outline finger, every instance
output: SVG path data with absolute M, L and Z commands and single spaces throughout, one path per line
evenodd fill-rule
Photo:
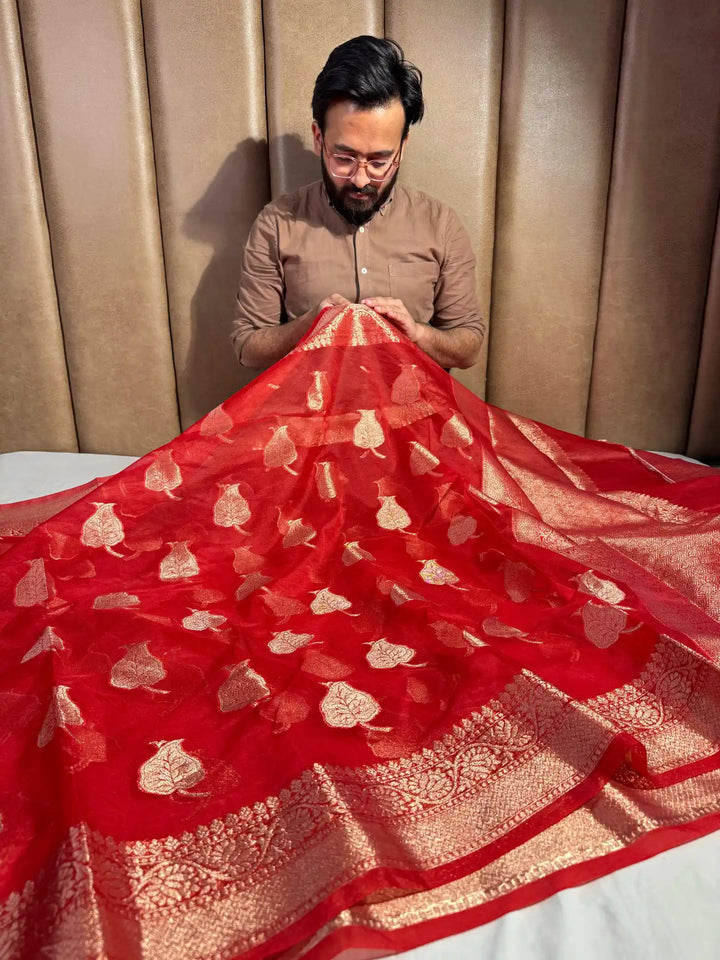
M 365 305 L 366 305 L 376 308 L 380 306 L 380 305 L 393 307 L 403 309 L 404 305 L 402 301 L 392 298 L 366 298 L 360 301 Z

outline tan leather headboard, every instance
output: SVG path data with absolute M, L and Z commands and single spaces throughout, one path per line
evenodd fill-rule
M 242 247 L 255 214 L 271 198 L 319 176 L 310 136 L 312 83 L 333 46 L 364 32 L 395 38 L 423 72 L 428 114 L 411 135 L 401 177 L 456 207 L 472 235 L 478 259 L 478 294 L 491 328 L 484 358 L 459 378 L 488 401 L 576 433 L 717 460 L 720 452 L 720 5 L 706 0 L 444 0 L 173 0 L 0 0 L 0 450 L 41 449 L 141 454 L 171 438 L 244 384 L 228 341 Z

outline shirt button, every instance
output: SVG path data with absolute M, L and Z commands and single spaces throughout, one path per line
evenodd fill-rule
M 359 228 L 359 232 L 364 233 L 365 231 L 364 225 Z
M 362 274 L 367 274 L 367 268 L 364 267 L 360 269 Z

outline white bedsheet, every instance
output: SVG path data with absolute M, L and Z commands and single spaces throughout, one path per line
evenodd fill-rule
M 720 960 L 720 831 L 621 870 L 586 885 L 561 892 L 540 903 L 512 913 L 483 926 L 399 955 L 407 960 L 611 960 Z M 0 502 L 12 502 L 58 491 L 118 472 L 134 461 L 132 457 L 86 454 L 19 452 L 0 455 Z

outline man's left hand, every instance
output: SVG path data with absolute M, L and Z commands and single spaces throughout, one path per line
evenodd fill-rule
M 421 334 L 422 325 L 414 320 L 401 300 L 393 298 L 377 297 L 379 298 L 365 298 L 361 302 L 386 318 L 405 334 L 412 342 L 417 343 Z

